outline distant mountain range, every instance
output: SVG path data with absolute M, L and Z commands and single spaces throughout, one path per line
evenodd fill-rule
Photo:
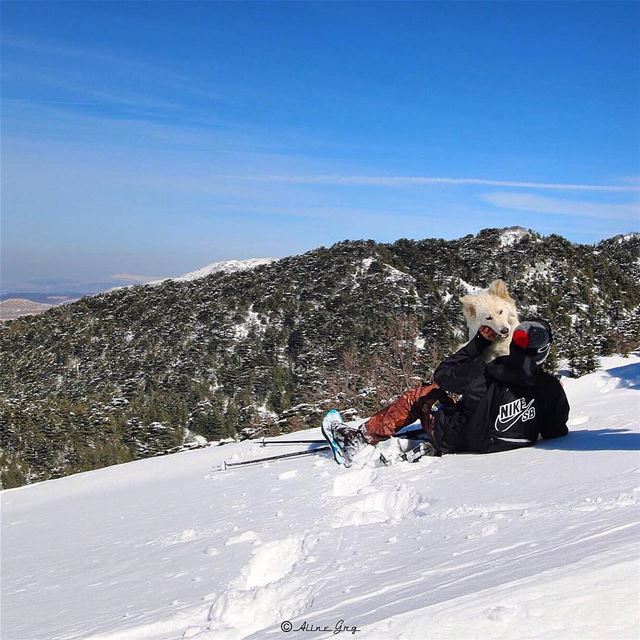
M 11 320 L 22 316 L 35 315 L 42 313 L 52 307 L 52 304 L 41 303 L 21 298 L 10 298 L 5 300 L 0 300 L 0 321 Z
M 355 240 L 234 271 L 216 268 L 210 275 L 174 279 L 107 292 L 0 325 L 3 366 L 0 370 L 0 412 L 4 428 L 0 462 L 6 487 L 156 454 L 180 446 L 197 434 L 213 439 L 286 431 L 316 424 L 325 409 L 334 405 L 349 415 L 367 415 L 401 390 L 428 378 L 435 365 L 467 338 L 458 297 L 499 277 L 506 280 L 523 317 L 546 317 L 555 331 L 554 361 L 577 374 L 592 370 L 596 355 L 631 350 L 640 343 L 640 234 L 626 234 L 591 245 L 574 244 L 557 235 L 544 237 L 522 228 L 490 229 L 455 240 L 400 240 L 391 244 Z
M 63 304 L 76 300 L 87 295 L 95 295 L 95 293 L 90 294 L 73 292 L 65 292 L 58 294 L 35 292 L 7 292 L 0 294 L 0 321 L 12 319 L 26 315 L 36 315 L 45 311 L 52 306 Z M 244 260 L 234 260 L 214 262 L 196 271 L 172 278 L 149 281 L 145 284 L 156 285 L 170 280 L 181 282 L 196 280 L 218 272 L 231 273 L 248 270 L 274 262 L 277 258 L 255 258 Z M 107 290 L 120 289 L 125 287 L 112 287 Z
M 26 300 L 33 302 L 47 304 L 52 306 L 77 299 L 87 294 L 79 292 L 71 292 L 67 291 L 56 293 L 52 293 L 32 291 L 5 291 L 0 294 L 0 301 L 4 301 L 14 299 Z

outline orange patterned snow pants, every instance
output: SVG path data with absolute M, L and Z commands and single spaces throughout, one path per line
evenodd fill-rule
M 369 418 L 364 425 L 367 437 L 371 444 L 375 444 L 394 435 L 399 430 L 419 420 L 430 439 L 432 439 L 434 415 L 430 412 L 432 406 L 437 400 L 450 405 L 451 401 L 447 395 L 436 383 L 416 387 L 405 392 L 394 402 Z

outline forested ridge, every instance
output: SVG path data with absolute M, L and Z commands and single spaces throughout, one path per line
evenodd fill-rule
M 327 407 L 336 406 L 349 414 L 371 412 L 406 387 L 428 378 L 437 362 L 467 338 L 459 297 L 469 292 L 469 285 L 485 287 L 494 277 L 506 280 L 522 317 L 545 317 L 553 324 L 556 342 L 553 363 L 563 359 L 576 375 L 594 369 L 597 355 L 634 349 L 640 339 L 640 234 L 617 236 L 594 245 L 574 244 L 556 235 L 546 237 L 519 228 L 487 230 L 455 240 L 347 241 L 238 273 L 218 273 L 190 282 L 165 281 L 159 285 L 122 288 L 1 324 L 0 416 L 2 421 L 2 486 L 10 487 L 160 453 L 182 445 L 197 435 L 216 440 L 314 426 Z

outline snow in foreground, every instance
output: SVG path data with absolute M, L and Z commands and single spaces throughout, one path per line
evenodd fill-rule
M 572 407 L 570 436 L 525 450 L 489 455 L 454 455 L 381 469 L 344 470 L 327 457 L 313 456 L 215 473 L 211 468 L 223 459 L 245 459 L 273 452 L 252 441 L 137 462 L 2 492 L 2 640 L 76 639 L 113 640 L 159 639 L 331 638 L 336 625 L 359 628 L 354 637 L 362 639 L 621 639 L 638 637 L 639 568 L 638 483 L 639 454 L 640 356 L 604 358 L 601 372 L 564 382 Z M 277 446 L 277 453 L 297 450 L 299 446 Z M 345 629 L 338 637 L 350 637 L 353 629 Z M 302 435 L 318 437 L 318 429 Z

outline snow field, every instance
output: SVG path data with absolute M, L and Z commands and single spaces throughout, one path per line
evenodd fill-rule
M 572 408 L 570 436 L 518 451 L 488 455 L 453 455 L 379 468 L 343 469 L 324 454 L 217 472 L 212 469 L 224 459 L 250 459 L 271 453 L 256 442 L 237 443 L 146 460 L 2 492 L 2 640 L 152 640 L 337 637 L 331 632 L 294 631 L 305 623 L 331 628 L 339 622 L 360 628 L 357 639 L 518 640 L 628 640 L 638 638 L 639 556 L 640 357 L 603 359 L 603 370 L 565 384 Z M 278 445 L 278 454 L 300 449 L 300 445 Z M 285 634 L 279 626 L 288 620 L 294 630 Z M 319 437 L 318 429 L 305 432 L 304 437 Z
M 630 560 L 607 563 L 606 555 L 596 562 L 586 561 L 541 574 L 532 579 L 524 579 L 484 592 L 475 593 L 438 605 L 421 609 L 389 619 L 381 624 L 363 628 L 363 636 L 370 640 L 385 640 L 389 638 L 419 638 L 424 632 L 430 640 L 481 638 L 485 640 L 546 640 L 550 638 L 564 640 L 580 640 L 599 637 L 608 640 L 638 637 L 638 582 L 640 578 L 637 556 L 637 544 L 619 551 L 628 553 Z

